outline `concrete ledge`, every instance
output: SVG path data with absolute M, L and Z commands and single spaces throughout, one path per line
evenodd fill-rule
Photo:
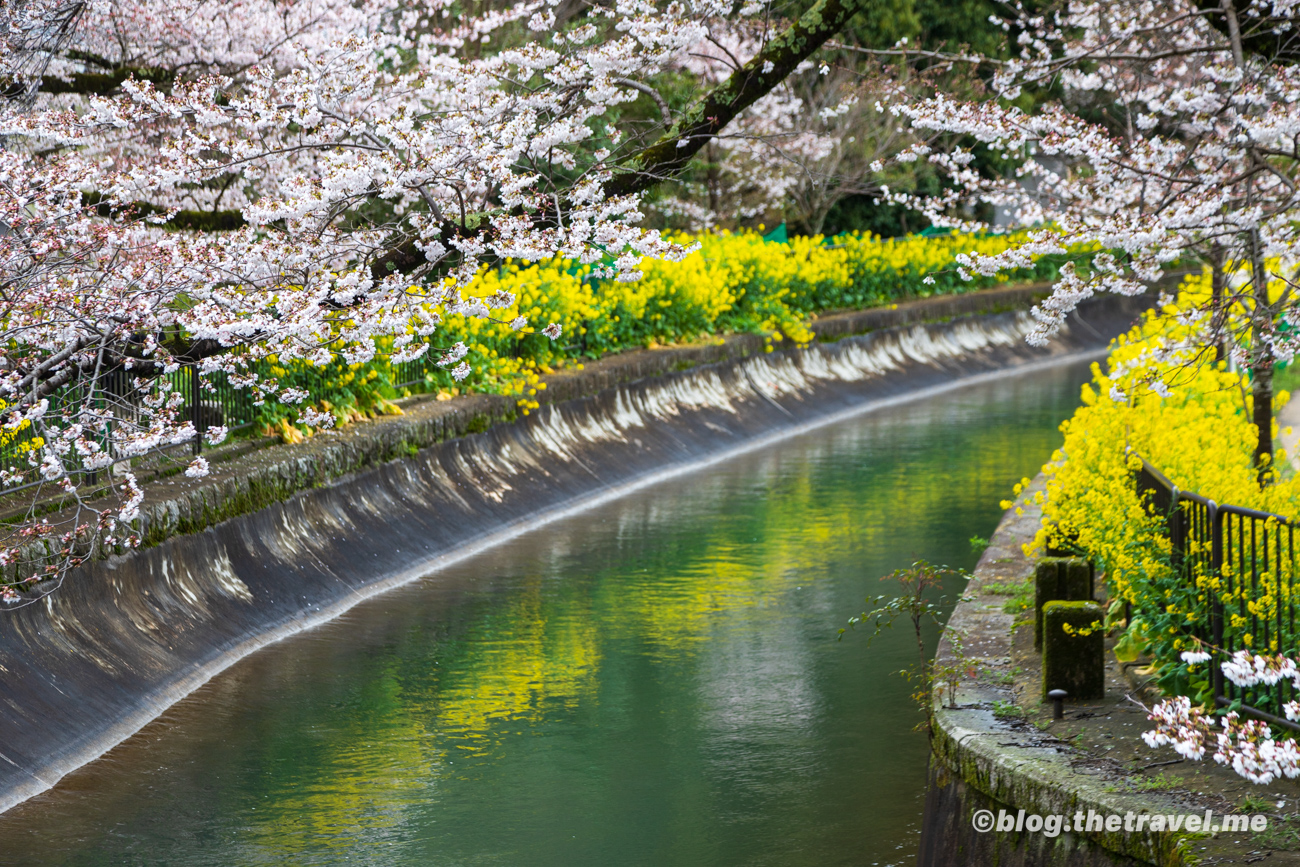
M 198 532 L 229 519 L 258 511 L 303 491 L 331 483 L 352 473 L 406 457 L 423 448 L 517 420 L 516 398 L 479 394 L 440 403 L 428 398 L 405 402 L 406 415 L 386 417 L 323 434 L 297 445 L 280 445 L 254 450 L 246 446 L 233 449 L 234 459 L 213 461 L 210 476 L 195 481 L 179 475 L 145 484 L 147 496 L 135 528 L 148 548 L 174 536 Z M 747 358 L 764 353 L 764 340 L 760 335 L 743 334 L 696 345 L 626 352 L 586 363 L 584 370 L 569 368 L 543 378 L 548 387 L 535 398 L 544 405 L 556 404 L 598 394 L 616 386 L 699 367 Z M 997 288 L 956 296 L 938 296 L 897 305 L 823 316 L 810 325 L 819 340 L 832 341 L 877 330 L 948 319 L 956 316 L 1026 309 L 1050 290 L 1047 284 Z M 10 566 L 10 574 L 20 574 L 21 565 Z M 44 555 L 43 547 L 33 553 Z
M 811 327 L 819 340 L 826 341 L 874 330 L 979 313 L 996 312 L 1025 309 L 1050 294 L 1052 284 L 1028 284 L 984 290 L 961 295 L 937 296 L 892 306 L 841 312 L 822 316 L 812 322 Z
M 1015 585 L 1033 580 L 1034 564 L 1025 557 L 1022 546 L 1034 537 L 1042 511 L 1027 500 L 1042 487 L 1042 475 L 1017 501 L 1004 517 L 953 615 L 935 656 L 937 666 L 977 665 L 979 680 L 963 682 L 953 706 L 944 706 L 941 693 L 934 693 L 933 747 L 919 865 L 929 867 L 958 863 L 966 865 L 1097 867 L 1104 865 L 1175 865 L 1259 860 L 1271 854 L 1270 863 L 1294 863 L 1289 853 L 1271 852 L 1249 835 L 1127 830 L 1066 832 L 1054 838 L 1031 832 L 975 832 L 973 825 L 976 811 L 1070 816 L 1092 811 L 1103 816 L 1201 814 L 1210 809 L 1217 817 L 1238 813 L 1243 793 L 1274 800 L 1287 795 L 1246 785 L 1225 786 L 1223 778 L 1233 775 L 1211 763 L 1183 763 L 1170 750 L 1152 751 L 1138 737 L 1149 725 L 1145 711 L 1127 697 L 1138 694 L 1108 651 L 1104 699 L 1068 702 L 1065 721 L 1053 721 L 1042 696 L 1040 659 L 1033 649 L 1032 609 L 1017 617 L 1002 611 L 1007 597 L 984 592 L 987 585 Z M 952 635 L 961 636 L 961 650 L 954 649 Z M 1148 777 L 1142 772 L 1159 767 L 1160 773 Z M 1167 776 L 1170 765 L 1187 765 Z
M 982 594 L 985 583 L 1016 583 L 1033 579 L 1034 565 L 1025 557 L 1021 546 L 1032 539 L 1041 521 L 1041 510 L 1025 501 L 1028 494 L 1041 489 L 1041 477 L 1017 503 L 1024 513 L 1008 510 L 980 561 L 965 594 L 950 618 L 948 630 L 962 636 L 964 656 L 978 663 L 984 675 L 978 682 L 964 682 L 952 707 L 943 706 L 941 695 L 935 695 L 931 775 L 919 865 L 1039 865 L 1184 864 L 1176 837 L 1169 834 L 1062 834 L 1054 839 L 1031 833 L 977 833 L 973 828 L 974 811 L 983 809 L 1072 816 L 1079 811 L 1121 815 L 1127 812 L 1186 812 L 1176 800 L 1158 795 L 1132 795 L 1107 791 L 1106 781 L 1073 764 L 1078 757 L 1068 742 L 1025 723 L 997 718 L 995 705 L 1014 702 L 1011 690 L 990 683 L 987 675 L 1011 668 L 1014 615 L 1002 612 L 1003 597 Z M 959 657 L 946 636 L 935 654 L 937 666 L 956 664 Z

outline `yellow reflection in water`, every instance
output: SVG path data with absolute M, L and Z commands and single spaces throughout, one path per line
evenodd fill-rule
M 901 464 L 858 484 L 828 483 L 821 466 L 853 443 L 831 442 L 795 461 L 771 460 L 757 486 L 740 493 L 719 481 L 709 490 L 692 490 L 691 514 L 648 514 L 619 534 L 644 540 L 657 523 L 695 520 L 686 551 L 647 553 L 631 571 L 626 557 L 611 557 L 606 572 L 588 576 L 529 575 L 503 598 L 493 598 L 457 644 L 458 653 L 437 675 L 416 683 L 397 674 L 395 658 L 379 665 L 366 697 L 367 713 L 346 715 L 347 726 L 324 732 L 313 767 L 303 769 L 293 790 L 271 792 L 268 811 L 251 816 L 246 838 L 270 855 L 285 856 L 323 845 L 353 846 L 358 835 L 379 838 L 401 825 L 408 807 L 429 802 L 429 790 L 458 770 L 456 761 L 488 758 L 513 733 L 535 726 L 549 713 L 596 699 L 604 643 L 631 640 L 655 656 L 687 657 L 713 634 L 721 615 L 743 613 L 747 630 L 760 630 L 789 615 L 783 602 L 792 584 L 813 585 L 831 563 L 884 544 L 913 516 L 940 511 L 959 486 L 971 484 L 988 469 L 979 456 L 1019 445 L 1020 433 L 984 426 L 969 433 L 962 450 L 969 456 L 948 472 L 917 473 Z M 879 592 L 864 574 L 864 590 Z

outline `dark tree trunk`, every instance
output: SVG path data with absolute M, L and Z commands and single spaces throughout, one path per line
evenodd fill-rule
M 1253 421 L 1257 428 L 1257 442 L 1255 450 L 1255 460 L 1261 486 L 1275 478 L 1272 468 L 1273 440 L 1272 432 L 1273 416 L 1273 374 L 1276 361 L 1269 341 L 1273 323 L 1272 309 L 1268 295 L 1268 280 L 1258 230 L 1252 230 L 1249 237 L 1253 291 L 1253 309 L 1251 361 L 1253 413 Z
M 1211 249 L 1210 260 L 1212 271 L 1211 334 L 1215 350 L 1215 363 L 1222 362 L 1225 357 L 1226 334 L 1223 333 L 1227 320 L 1227 306 L 1224 299 L 1227 282 L 1225 255 L 1222 247 L 1216 245 Z
M 1271 352 L 1262 353 L 1265 358 L 1254 368 L 1252 381 L 1253 421 L 1259 431 L 1255 452 L 1256 464 L 1259 468 L 1261 484 L 1271 480 L 1271 461 L 1273 449 L 1272 424 L 1273 420 L 1273 360 Z
M 714 142 L 710 141 L 706 148 L 706 183 L 710 209 L 716 216 L 720 207 L 720 193 L 721 181 L 719 167 L 716 158 L 716 151 Z

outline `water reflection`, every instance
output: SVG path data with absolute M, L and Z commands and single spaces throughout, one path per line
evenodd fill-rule
M 888 633 L 868 648 L 859 637 L 837 643 L 836 630 L 877 587 L 876 577 L 919 556 L 964 567 L 972 563 L 968 537 L 989 534 L 998 517 L 997 501 L 1058 444 L 1057 424 L 1070 413 L 1087 371 L 1077 366 L 1021 377 L 844 423 L 656 487 L 548 527 L 359 607 L 336 622 L 260 652 L 220 677 L 101 761 L 71 776 L 60 787 L 0 817 L 0 862 L 17 864 L 738 865 L 842 865 L 909 863 L 915 850 L 927 748 L 906 683 L 892 673 L 914 661 L 910 636 Z

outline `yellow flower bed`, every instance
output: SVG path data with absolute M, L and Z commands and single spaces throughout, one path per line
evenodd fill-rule
M 1225 503 L 1291 516 L 1300 515 L 1300 476 L 1287 473 L 1261 488 L 1254 463 L 1255 431 L 1248 377 L 1213 361 L 1213 349 L 1196 345 L 1194 327 L 1181 321 L 1177 313 L 1210 289 L 1208 274 L 1186 280 L 1177 305 L 1148 313 L 1141 323 L 1115 342 L 1105 368 L 1093 365 L 1093 382 L 1082 389 L 1082 406 L 1062 426 L 1064 444 L 1045 467 L 1046 491 L 1035 495 L 1044 512 L 1044 525 L 1029 552 L 1048 546 L 1079 550 L 1095 558 L 1106 574 L 1114 623 L 1127 601 L 1135 613 L 1121 644 L 1121 653 L 1147 648 L 1162 666 L 1168 689 L 1195 692 L 1209 688 L 1180 662 L 1178 654 L 1195 646 L 1190 632 L 1207 624 L 1208 594 L 1218 592 L 1234 609 L 1243 601 L 1268 611 L 1276 594 L 1276 575 L 1263 575 L 1261 590 L 1249 600 L 1224 592 L 1223 576 L 1199 574 L 1193 585 L 1173 574 L 1164 516 L 1153 515 L 1136 494 L 1134 475 L 1143 456 L 1180 488 Z M 1275 409 L 1280 409 L 1290 397 L 1285 391 L 1276 394 Z M 1245 641 L 1244 621 L 1227 623 Z M 1278 451 L 1273 466 L 1282 466 L 1287 456 Z M 1160 382 L 1170 394 L 1160 395 Z
M 1053 279 L 1059 263 L 1047 261 L 1012 275 L 963 281 L 956 271 L 956 254 L 1005 250 L 1017 236 L 957 234 L 884 240 L 868 234 L 792 238 L 788 243 L 769 242 L 755 231 L 676 236 L 675 241 L 700 247 L 681 262 L 643 260 L 640 281 L 592 280 L 591 268 L 560 260 L 540 263 L 508 262 L 499 268 L 483 268 L 466 294 L 486 298 L 503 290 L 516 296 L 514 305 L 494 312 L 494 321 L 447 314 L 432 342 L 441 349 L 462 341 L 469 350 L 465 359 L 472 372 L 464 382 L 455 382 L 448 371 L 429 363 L 401 366 L 389 364 L 386 344 L 373 361 L 358 366 L 336 361 L 321 368 L 305 365 L 270 371 L 281 384 L 306 389 L 320 407 L 332 410 L 340 422 L 384 411 L 403 391 L 428 390 L 447 397 L 465 390 L 517 395 L 522 412 L 534 407 L 540 376 L 557 366 L 626 349 L 694 341 L 724 333 L 764 333 L 773 341 L 808 342 L 813 336 L 807 324 L 810 315 L 828 310 L 886 305 L 903 299 L 971 291 L 1010 280 Z M 295 411 L 269 400 L 261 410 L 262 429 L 285 428 Z M 554 341 L 536 333 L 549 324 L 561 325 L 561 337 Z M 525 333 L 512 330 L 509 323 L 520 315 L 529 321 Z

